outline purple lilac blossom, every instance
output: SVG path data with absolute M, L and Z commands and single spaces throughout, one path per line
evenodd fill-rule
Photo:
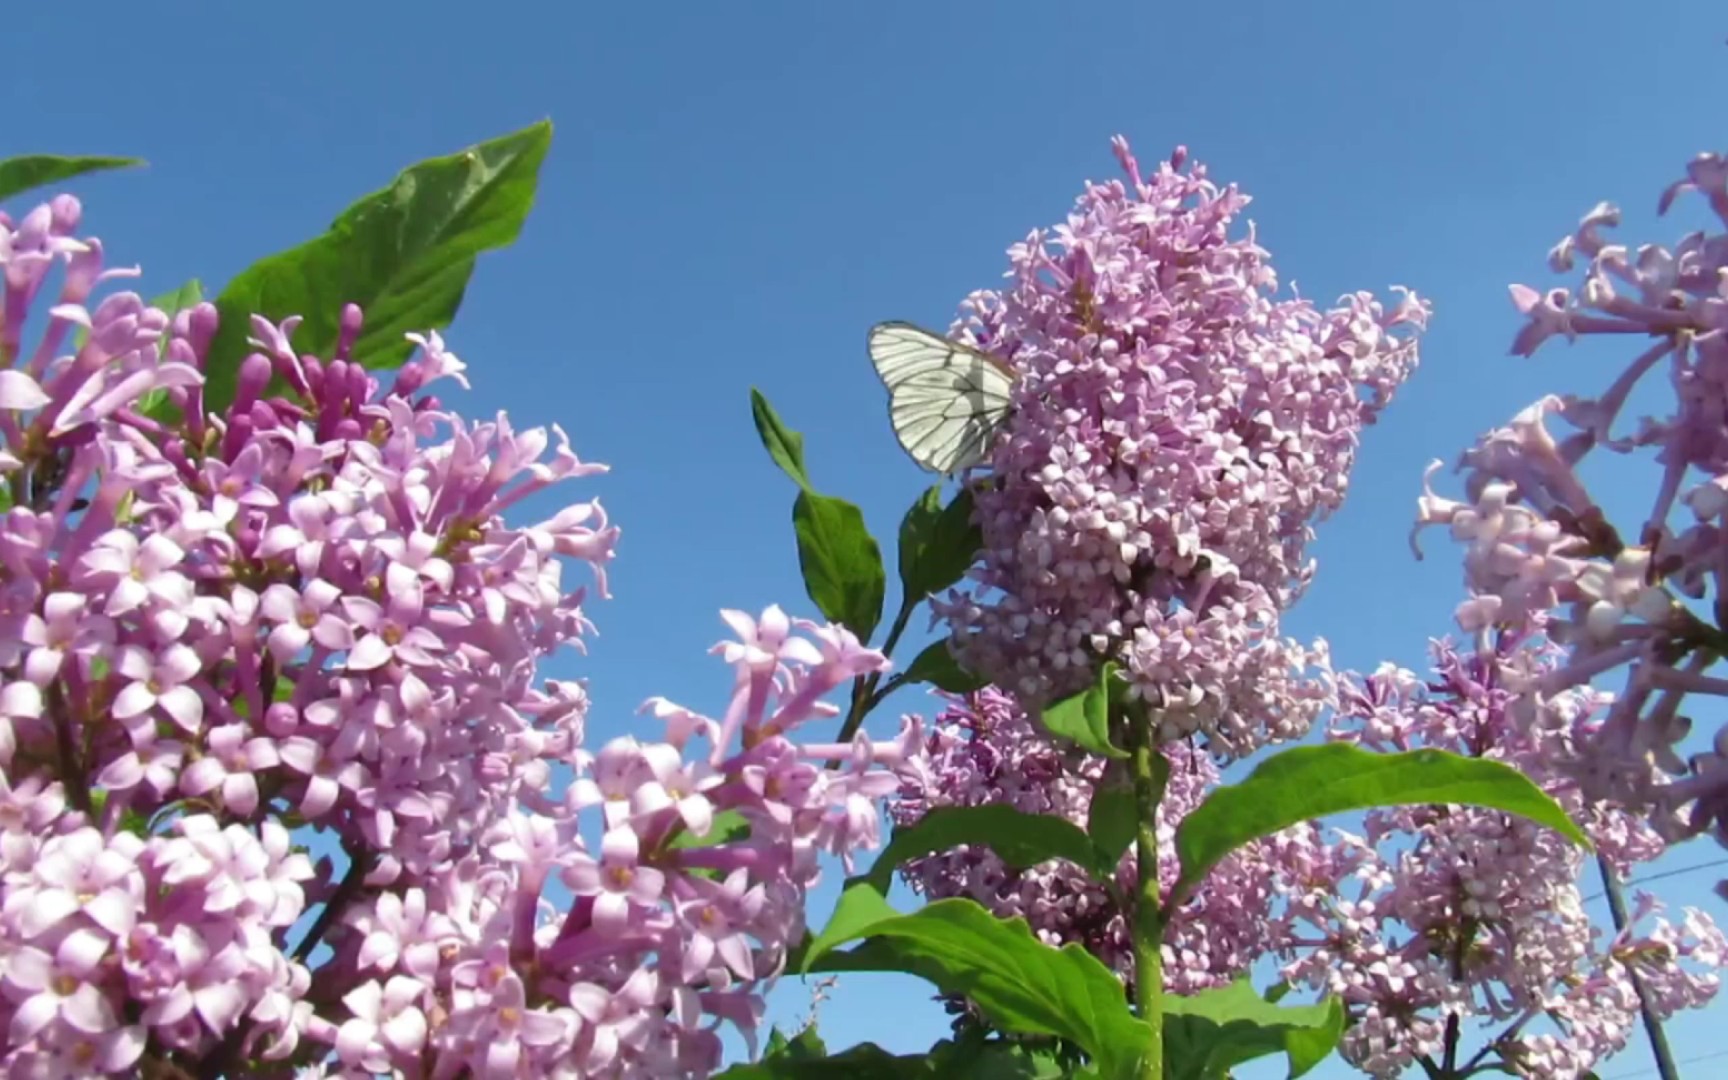
M 1011 247 L 1008 287 L 970 296 L 954 332 L 1001 357 L 1017 372 L 1012 414 L 991 458 L 992 481 L 975 492 L 985 551 L 976 589 L 956 591 L 940 603 L 961 661 L 1030 704 L 1074 691 L 1103 654 L 1121 662 L 1136 692 L 1158 704 L 1161 743 L 1198 733 L 1212 752 L 1233 757 L 1306 731 L 1331 698 L 1332 680 L 1325 643 L 1306 646 L 1280 635 L 1280 615 L 1302 592 L 1314 571 L 1304 552 L 1316 522 L 1342 504 L 1362 428 L 1373 422 L 1417 364 L 1417 333 L 1426 325 L 1428 306 L 1406 291 L 1390 311 L 1366 292 L 1348 295 L 1330 311 L 1296 297 L 1278 299 L 1278 279 L 1250 227 L 1233 237 L 1232 225 L 1250 200 L 1234 186 L 1219 187 L 1179 149 L 1148 178 L 1120 137 L 1113 143 L 1127 180 L 1088 184 L 1067 221 Z
M 1637 891 L 1626 932 L 1606 938 L 1584 911 L 1580 875 L 1595 866 L 1587 852 L 1525 819 L 1472 807 L 1421 806 L 1371 810 L 1360 836 L 1334 830 L 1330 842 L 1310 828 L 1284 835 L 1269 850 L 1283 900 L 1279 947 L 1285 979 L 1338 994 L 1355 1019 L 1340 1048 L 1347 1060 L 1376 1077 L 1402 1076 L 1420 1057 L 1442 1053 L 1450 1015 L 1458 1015 L 1463 1031 L 1487 1031 L 1479 1050 L 1523 1076 L 1566 1079 L 1588 1075 L 1637 1031 L 1640 1004 L 1631 976 L 1639 976 L 1661 1018 L 1711 1002 L 1728 961 L 1728 941 L 1706 913 L 1687 907 L 1677 923 L 1663 917 L 1656 897 Z M 1523 771 L 1559 802 L 1621 878 L 1660 855 L 1668 846 L 1644 816 L 1612 800 L 1594 798 L 1575 780 L 1574 762 L 1599 731 L 1613 699 L 1583 686 L 1549 699 L 1537 725 L 1519 721 L 1517 679 L 1557 668 L 1564 656 L 1537 633 L 1498 634 L 1485 652 L 1436 641 L 1430 681 L 1389 664 L 1349 683 L 1329 735 L 1379 752 L 1428 747 L 1504 762 Z
M 841 769 L 824 767 L 836 746 L 800 741 L 805 724 L 834 716 L 823 695 L 888 661 L 837 626 L 726 611 L 738 640 L 715 648 L 736 671 L 731 702 L 719 721 L 658 699 L 645 706 L 662 732 L 586 745 L 587 685 L 537 678 L 538 663 L 588 633 L 584 589 L 564 582 L 564 559 L 587 563 L 601 596 L 619 532 L 593 500 L 522 526 L 504 520 L 555 483 L 605 471 L 577 459 L 561 430 L 464 421 L 425 389 L 465 369 L 437 334 L 408 335 L 419 351 L 393 378 L 369 372 L 353 351 L 363 315 L 346 307 L 332 356 L 302 355 L 292 344 L 298 320 L 255 319 L 233 402 L 216 414 L 203 407 L 204 367 L 218 312 L 204 303 L 170 317 L 127 292 L 91 299 L 105 272 L 100 241 L 76 236 L 81 206 L 64 195 L 16 220 L 0 217 L 0 823 L 0 1070 L 9 1076 L 144 1075 L 705 1076 L 719 1065 L 721 1024 L 752 1031 L 802 922 L 821 851 L 847 858 L 878 841 L 876 801 L 919 775 L 924 737 L 914 723 L 891 742 L 853 741 Z M 314 861 L 300 844 L 313 829 L 343 854 Z M 27 349 L 26 319 L 45 306 L 47 322 Z M 43 290 L 56 263 L 65 269 L 57 298 Z
M 1289 982 L 1339 995 L 1353 1017 L 1341 1048 L 1346 1060 L 1371 1076 L 1402 1077 L 1419 1057 L 1441 1052 L 1449 1015 L 1457 1013 L 1467 1034 L 1486 1025 L 1485 1045 L 1520 1076 L 1577 1078 L 1623 1047 L 1637 1026 L 1639 1005 L 1629 974 L 1636 971 L 1664 1015 L 1711 1002 L 1728 959 L 1728 941 L 1706 913 L 1687 908 L 1677 922 L 1665 919 L 1655 898 L 1639 892 L 1628 932 L 1606 941 L 1585 914 L 1579 879 L 1587 854 L 1547 829 L 1497 812 L 1461 807 L 1412 807 L 1371 811 L 1361 834 L 1303 825 L 1226 858 L 1173 916 L 1164 947 L 1165 980 L 1179 994 L 1215 987 L 1271 957 Z M 1582 687 L 1547 700 L 1540 725 L 1519 723 L 1514 679 L 1562 663 L 1559 651 L 1529 636 L 1504 635 L 1486 656 L 1437 642 L 1432 681 L 1387 664 L 1370 677 L 1345 677 L 1329 737 L 1384 752 L 1429 747 L 1506 762 L 1526 772 L 1563 806 L 1621 875 L 1660 856 L 1667 843 L 1640 813 L 1585 793 L 1571 767 L 1598 732 L 1611 699 Z M 1002 803 L 1030 812 L 1059 814 L 1082 826 L 1105 761 L 1058 748 L 1037 733 L 1010 697 L 989 688 L 953 703 L 932 725 L 929 779 L 909 786 L 893 813 L 910 821 L 939 806 Z M 969 896 L 1002 915 L 1021 916 L 1049 944 L 1080 943 L 1130 981 L 1133 959 L 1121 908 L 1080 870 L 1056 860 L 1016 873 L 987 851 L 960 848 L 911 863 L 903 871 L 909 883 L 929 897 Z M 1209 757 L 1178 743 L 1163 748 L 1172 765 L 1169 790 L 1158 812 L 1162 882 L 1174 879 L 1173 830 L 1219 780 Z M 1132 852 L 1117 871 L 1120 886 L 1133 881 Z
M 1521 708 L 1538 718 L 1545 700 L 1609 675 L 1621 680 L 1619 692 L 1576 772 L 1590 789 L 1645 809 L 1665 836 L 1674 840 L 1708 831 L 1728 844 L 1728 728 L 1716 733 L 1709 749 L 1684 761 L 1678 749 L 1692 729 L 1688 696 L 1721 697 L 1728 683 L 1713 666 L 1728 649 L 1728 593 L 1723 592 L 1728 553 L 1728 414 L 1723 405 L 1728 376 L 1728 157 L 1703 153 L 1658 200 L 1662 214 L 1683 194 L 1702 196 L 1714 221 L 1671 246 L 1614 244 L 1606 231 L 1620 223 L 1619 208 L 1602 202 L 1550 252 L 1549 265 L 1557 274 L 1585 264 L 1580 289 L 1511 287 L 1512 301 L 1527 319 L 1511 350 L 1526 357 L 1551 340 L 1598 336 L 1625 341 L 1637 354 L 1599 395 L 1546 395 L 1463 454 L 1464 496 L 1456 501 L 1428 489 L 1420 501 L 1418 527 L 1443 524 L 1464 547 L 1465 583 L 1471 596 L 1457 610 L 1457 622 L 1468 633 L 1541 624 L 1569 650 L 1566 662 L 1519 683 Z M 1633 531 L 1616 529 L 1579 472 L 1594 450 L 1647 457 L 1653 466 L 1649 509 Z M 1633 395 L 1654 380 L 1661 383 L 1660 412 L 1631 421 L 1623 416 Z

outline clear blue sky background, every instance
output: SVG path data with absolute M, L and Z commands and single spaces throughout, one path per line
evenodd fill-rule
M 883 536 L 925 481 L 894 447 L 861 343 L 870 322 L 899 317 L 944 327 L 962 295 L 1000 279 L 1004 246 L 1063 216 L 1084 178 L 1115 175 L 1107 138 L 1125 132 L 1149 162 L 1179 142 L 1256 197 L 1251 213 L 1283 276 L 1316 298 L 1407 283 L 1436 302 L 1423 368 L 1383 425 L 1369 433 L 1348 507 L 1322 531 L 1320 583 L 1291 619 L 1295 632 L 1330 636 L 1340 665 L 1368 669 L 1384 657 L 1420 666 L 1426 637 L 1448 631 L 1460 579 L 1456 554 L 1438 534 L 1418 565 L 1404 544 L 1423 468 L 1550 389 L 1596 390 L 1613 365 L 1577 350 L 1511 360 L 1508 281 L 1548 285 L 1543 254 L 1599 198 L 1624 204 L 1635 240 L 1677 238 L 1678 223 L 1651 228 L 1655 197 L 1696 151 L 1723 148 L 1728 12 L 1703 0 L 1663 4 L 1653 20 L 1611 3 L 1292 4 L 996 3 L 484 5 L 431 2 L 9 6 L 0 155 L 33 151 L 141 154 L 151 169 L 81 181 L 92 227 L 119 262 L 143 262 L 148 293 L 196 276 L 217 285 L 258 257 L 300 241 L 405 165 L 550 116 L 558 129 L 526 235 L 512 250 L 484 257 L 451 339 L 477 383 L 461 410 L 566 426 L 580 455 L 615 467 L 571 496 L 599 493 L 624 530 L 613 601 L 592 607 L 602 632 L 589 657 L 560 657 L 547 674 L 591 677 L 597 738 L 639 728 L 634 706 L 655 692 L 710 709 L 723 701 L 728 673 L 703 651 L 721 635 L 716 609 L 778 603 L 807 614 L 787 524 L 791 492 L 755 445 L 746 390 L 758 384 L 808 437 L 811 469 L 822 488 L 857 500 Z M 918 983 L 857 977 L 822 1012 L 831 1045 L 873 1038 L 898 1051 L 925 1047 L 946 1025 Z M 1720 1051 L 1720 1009 L 1674 1025 L 1682 1059 Z M 1728 916 L 1705 871 L 1662 882 L 1665 896 Z M 1716 859 L 1717 848 L 1699 843 L 1670 856 L 1664 870 Z M 1640 1075 L 1649 1059 L 1634 1050 L 1603 1069 L 1604 1077 Z M 805 991 L 791 982 L 775 998 L 776 1017 L 801 1012 Z

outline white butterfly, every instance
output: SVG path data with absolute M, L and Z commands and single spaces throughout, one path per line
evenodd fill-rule
M 951 475 L 982 462 L 994 435 L 1009 415 L 1014 375 L 1001 360 L 903 321 L 888 321 L 873 326 L 868 336 L 871 361 L 890 394 L 889 412 L 892 427 L 902 447 L 925 470 Z

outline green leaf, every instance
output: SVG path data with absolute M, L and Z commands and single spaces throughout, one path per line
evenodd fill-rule
M 180 312 L 201 303 L 204 298 L 203 288 L 200 281 L 194 277 L 180 286 L 149 301 L 149 306 L 157 308 L 166 313 L 171 319 Z
M 803 490 L 794 504 L 793 518 L 801 567 L 808 595 L 826 618 L 845 627 L 866 643 L 881 618 L 885 589 L 885 573 L 878 545 L 867 530 L 860 508 L 848 501 Z
M 820 1053 L 810 1056 L 777 1054 L 772 1044 L 760 1062 L 736 1065 L 717 1075 L 716 1080 L 817 1080 L 823 1077 L 835 1077 L 841 1080 L 894 1080 L 925 1075 L 919 1068 L 923 1055 L 901 1058 L 873 1044 L 863 1044 L 831 1057 Z
M 705 848 L 736 841 L 748 837 L 751 831 L 750 822 L 737 810 L 724 810 L 715 816 L 708 832 L 704 835 L 699 836 L 687 829 L 680 829 L 664 847 L 670 851 Z M 715 880 L 725 877 L 719 869 L 699 866 L 686 866 L 684 872 Z
M 982 545 L 981 531 L 972 523 L 973 502 L 970 491 L 963 489 L 945 507 L 941 502 L 941 485 L 935 485 L 925 491 L 904 515 L 899 532 L 899 571 L 905 602 L 914 603 L 954 585 L 974 562 Z
M 1025 869 L 1052 859 L 1063 859 L 1095 874 L 1105 862 L 1084 831 L 1062 817 L 1024 812 L 998 803 L 974 806 L 936 808 L 912 824 L 896 828 L 888 845 L 883 849 L 865 877 L 884 895 L 891 889 L 893 870 L 907 861 L 963 845 L 988 847 L 1012 869 Z
M 815 970 L 815 962 L 842 945 L 866 935 L 871 926 L 901 916 L 885 899 L 884 892 L 867 878 L 856 878 L 847 882 L 828 921 L 820 932 L 803 944 L 796 969 L 800 974 L 808 974 Z M 789 960 L 788 969 L 793 967 Z
M 1242 782 L 1220 788 L 1183 820 L 1175 837 L 1181 868 L 1177 889 L 1190 888 L 1231 851 L 1288 827 L 1326 815 L 1384 806 L 1439 804 L 1463 804 L 1504 811 L 1550 827 L 1585 848 L 1589 842 L 1560 806 L 1518 770 L 1503 764 L 1430 749 L 1391 754 L 1373 753 L 1342 742 L 1289 749 L 1267 758 Z
M 952 656 L 946 638 L 935 642 L 923 649 L 907 668 L 903 676 L 904 681 L 927 683 L 952 693 L 971 693 L 987 685 L 987 680 L 965 671 Z
M 353 203 L 321 236 L 255 263 L 232 280 L 216 300 L 222 318 L 207 363 L 206 408 L 220 412 L 232 398 L 239 365 L 249 351 L 250 316 L 257 313 L 275 322 L 293 314 L 304 317 L 293 339 L 297 352 L 328 356 L 337 342 L 342 306 L 352 301 L 365 309 L 364 329 L 354 348 L 354 357 L 374 372 L 399 366 L 414 348 L 402 335 L 447 327 L 456 312 L 479 253 L 513 243 L 533 203 L 539 169 L 551 141 L 551 123 L 544 121 L 449 156 L 424 161 L 403 171 L 390 186 Z
M 709 847 L 731 842 L 747 837 L 751 830 L 748 820 L 738 810 L 724 810 L 715 815 L 707 834 L 699 836 L 688 829 L 681 830 L 665 847 L 672 850 Z
M 33 189 L 93 172 L 140 166 L 146 164 L 142 159 L 125 157 L 99 156 L 67 156 L 44 154 L 18 156 L 0 160 L 0 201 Z
M 1166 995 L 1163 999 L 1165 1023 L 1165 1074 L 1168 1080 L 1209 1080 L 1226 1075 L 1229 1069 L 1252 1059 L 1281 1052 L 1287 1054 L 1291 1079 L 1304 1075 L 1331 1054 L 1344 1030 L 1344 1010 L 1335 997 L 1317 1005 L 1284 1007 L 1269 1003 L 1256 994 L 1246 977 L 1225 987 L 1190 996 Z
M 810 490 L 811 486 L 803 456 L 803 436 L 785 425 L 762 393 L 753 387 L 751 393 L 752 416 L 759 438 L 770 457 L 801 489 Z
M 1073 741 L 1091 753 L 1113 758 L 1125 758 L 1127 754 L 1110 743 L 1109 713 L 1110 681 L 1115 678 L 1115 665 L 1106 663 L 1093 685 L 1086 689 L 1045 707 L 1040 718 L 1044 727 L 1055 735 Z
M 1112 762 L 1095 786 L 1088 810 L 1087 832 L 1105 867 L 1105 879 L 1113 872 L 1137 835 L 1138 825 L 1132 781 L 1126 769 L 1119 762 Z
M 1106 1078 L 1133 1076 L 1148 1049 L 1148 1030 L 1130 1011 L 1122 984 L 1109 969 L 1075 943 L 1057 950 L 1036 939 L 1023 919 L 999 920 L 970 899 L 950 899 L 934 902 L 907 916 L 892 912 L 878 895 L 874 898 L 888 913 L 854 925 L 847 934 L 835 934 L 832 922 L 821 937 L 835 944 L 866 937 L 871 940 L 854 952 L 828 955 L 813 946 L 805 959 L 816 970 L 871 970 L 907 972 L 928 980 L 946 994 L 963 995 L 1000 1030 L 1060 1037 L 1082 1048 Z M 847 891 L 875 893 L 867 883 Z
M 776 1055 L 772 1042 L 761 1062 L 736 1065 L 717 1076 L 715 1080 L 823 1080 L 832 1076 L 844 1080 L 1050 1080 L 1071 1076 L 1096 1076 L 1090 1069 L 1076 1074 L 1065 1070 L 1052 1053 L 992 1040 L 972 1047 L 944 1040 L 926 1054 L 894 1055 L 873 1044 L 861 1044 L 834 1056 Z
M 119 825 L 121 830 L 142 838 L 148 838 L 150 831 L 150 819 L 135 808 L 127 807 L 121 814 Z
M 808 1061 L 826 1057 L 828 1053 L 826 1045 L 812 1024 L 802 1029 L 789 1041 L 778 1027 L 772 1029 L 765 1049 L 764 1058 L 797 1061 Z
M 1312 1070 L 1332 1055 L 1347 1027 L 1346 1011 L 1340 999 L 1328 996 L 1321 1004 L 1328 1011 L 1323 1023 L 1312 1026 L 1297 1025 L 1285 1032 L 1284 1047 L 1289 1063 L 1289 1077 L 1293 1080 Z
M 927 1057 L 928 1068 L 925 1074 L 935 1080 L 1059 1080 L 1078 1077 L 1096 1077 L 1096 1070 L 1083 1068 L 1078 1071 L 1067 1065 L 1052 1050 L 1031 1048 L 1004 1041 L 989 1041 L 973 1044 L 943 1040 Z

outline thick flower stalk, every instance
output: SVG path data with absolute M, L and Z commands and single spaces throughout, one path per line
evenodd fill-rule
M 741 640 L 719 648 L 737 671 L 733 703 L 719 722 L 655 701 L 663 738 L 585 747 L 585 686 L 536 678 L 537 662 L 587 632 L 583 589 L 564 585 L 564 559 L 589 563 L 602 593 L 617 534 L 596 502 L 575 503 L 532 525 L 507 525 L 504 514 L 556 482 L 604 470 L 578 461 L 562 432 L 463 421 L 424 389 L 464 368 L 433 333 L 392 380 L 369 373 L 353 352 L 362 313 L 349 306 L 332 356 L 300 355 L 291 344 L 297 320 L 256 320 L 231 404 L 206 410 L 203 375 L 218 313 L 206 303 L 170 317 L 127 291 L 92 300 L 103 272 L 100 242 L 75 236 L 81 207 L 64 196 L 0 227 L 0 502 L 0 1068 L 8 1075 L 287 1075 L 293 1068 L 434 1077 L 704 1075 L 718 1064 L 720 1022 L 749 1029 L 801 923 L 803 895 L 823 850 L 845 855 L 876 840 L 875 799 L 917 768 L 915 731 L 892 745 L 804 746 L 790 740 L 796 725 L 831 713 L 821 695 L 885 661 L 839 628 L 728 614 Z M 64 274 L 34 343 L 23 334 L 56 264 Z
M 1420 525 L 1445 525 L 1462 545 L 1469 598 L 1457 611 L 1465 631 L 1530 626 L 1547 615 L 1550 634 L 1569 648 L 1568 662 L 1519 684 L 1533 713 L 1550 697 L 1599 677 L 1620 678 L 1622 688 L 1578 772 L 1592 789 L 1647 808 L 1670 839 L 1709 831 L 1728 843 L 1728 732 L 1716 734 L 1713 749 L 1685 763 L 1676 750 L 1692 726 L 1688 695 L 1724 696 L 1728 683 L 1713 667 L 1728 650 L 1728 591 L 1728 411 L 1723 408 L 1728 356 L 1728 158 L 1706 153 L 1659 200 L 1664 214 L 1682 193 L 1704 196 L 1716 228 L 1689 234 L 1672 247 L 1613 244 L 1604 231 L 1619 223 L 1619 210 L 1603 202 L 1549 254 L 1556 273 L 1585 264 L 1580 289 L 1512 287 L 1512 300 L 1527 319 L 1511 350 L 1529 356 L 1549 340 L 1599 336 L 1625 340 L 1638 355 L 1597 396 L 1546 396 L 1479 441 L 1459 463 L 1468 476 L 1462 501 L 1428 491 L 1420 501 Z M 1625 530 L 1614 527 L 1579 471 L 1594 450 L 1649 458 L 1651 501 L 1642 521 Z M 1631 421 L 1623 415 L 1635 391 L 1654 377 L 1656 413 Z M 1679 782 L 1656 784 L 1652 762 Z
M 1689 908 L 1677 924 L 1662 918 L 1655 898 L 1640 894 L 1627 931 L 1605 939 L 1584 911 L 1579 873 L 1595 860 L 1560 836 L 1525 819 L 1479 808 L 1424 806 L 1371 810 L 1359 836 L 1336 830 L 1328 842 L 1312 827 L 1289 831 L 1264 851 L 1283 901 L 1276 929 L 1285 979 L 1340 996 L 1352 1016 L 1340 1049 L 1347 1060 L 1370 1075 L 1398 1078 L 1419 1065 L 1430 1076 L 1462 1077 L 1482 1063 L 1534 1079 L 1586 1076 L 1637 1032 L 1640 1006 L 1638 980 L 1658 1017 L 1711 1002 L 1728 958 L 1728 941 L 1707 915 Z M 1330 737 L 1382 752 L 1427 747 L 1504 762 L 1525 772 L 1559 802 L 1619 875 L 1660 855 L 1666 844 L 1643 817 L 1617 804 L 1587 797 L 1568 766 L 1599 729 L 1610 699 L 1581 687 L 1547 700 L 1537 724 L 1520 723 L 1513 680 L 1555 667 L 1559 651 L 1526 633 L 1504 633 L 1485 653 L 1436 642 L 1432 682 L 1389 664 L 1345 687 Z
M 1002 804 L 1028 813 L 1061 815 L 1084 829 L 1095 790 L 1107 773 L 1104 759 L 1060 749 L 1040 734 L 1010 696 L 989 688 L 963 698 L 953 698 L 931 727 L 927 775 L 914 776 L 890 811 L 898 822 L 908 823 L 939 807 Z M 907 863 L 902 874 L 911 886 L 932 899 L 966 897 L 1005 917 L 1023 917 L 1042 940 L 1053 945 L 1079 943 L 1131 981 L 1133 962 L 1131 931 L 1118 897 L 1130 894 L 1136 880 L 1135 853 L 1127 852 L 1117 870 L 1114 891 L 1092 880 L 1085 871 L 1060 859 L 1013 871 L 987 848 L 962 847 Z M 1269 946 L 1267 924 L 1274 900 L 1263 865 L 1253 858 L 1234 854 L 1219 864 L 1194 896 L 1172 911 L 1162 945 L 1167 988 L 1186 994 L 1220 985 L 1243 973 Z M 1160 844 L 1159 877 L 1167 897 L 1177 878 L 1174 830 L 1219 780 L 1218 768 L 1209 757 L 1183 742 L 1162 747 L 1171 772 L 1156 818 Z
M 1029 703 L 1042 703 L 1077 688 L 1102 655 L 1117 660 L 1159 717 L 1161 743 L 1198 733 L 1213 752 L 1240 756 L 1269 741 L 1299 736 L 1321 712 L 1333 691 L 1325 646 L 1305 646 L 1280 635 L 1280 618 L 1313 574 L 1304 551 L 1317 521 L 1342 504 L 1359 438 L 1414 368 L 1428 307 L 1407 292 L 1390 311 L 1363 292 L 1324 312 L 1302 298 L 1277 298 L 1278 279 L 1252 231 L 1232 228 L 1249 199 L 1233 186 L 1219 187 L 1179 149 L 1148 178 L 1120 138 L 1113 143 L 1127 180 L 1089 184 L 1066 222 L 1010 248 L 1009 286 L 971 296 L 955 332 L 1002 358 L 1017 373 L 1013 413 L 991 457 L 992 481 L 975 492 L 985 551 L 977 591 L 949 596 L 943 607 L 962 661 Z

